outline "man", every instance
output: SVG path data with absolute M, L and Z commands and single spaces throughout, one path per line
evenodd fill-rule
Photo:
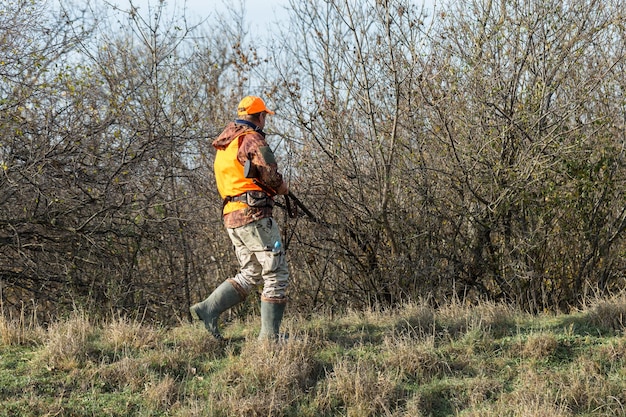
M 240 272 L 217 287 L 207 299 L 189 308 L 193 316 L 203 321 L 208 331 L 219 340 L 223 339 L 218 328 L 218 320 L 221 313 L 244 300 L 251 291 L 263 284 L 261 299 L 261 324 L 260 339 L 277 339 L 287 299 L 285 294 L 288 284 L 289 273 L 281 242 L 279 229 L 272 216 L 273 194 L 288 194 L 288 187 L 278 169 L 273 153 L 265 139 L 264 128 L 268 114 L 274 114 L 258 96 L 247 96 L 241 100 L 238 106 L 238 118 L 229 124 L 212 144 L 216 151 L 214 166 L 217 188 L 223 200 L 223 221 L 234 247 L 240 266 Z M 257 178 L 247 178 L 244 174 L 244 167 L 248 159 Z

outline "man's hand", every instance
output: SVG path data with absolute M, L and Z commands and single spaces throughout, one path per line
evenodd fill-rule
M 282 182 L 282 183 L 278 189 L 276 189 L 276 193 L 280 195 L 285 195 L 289 194 L 289 188 L 286 183 L 287 182 Z

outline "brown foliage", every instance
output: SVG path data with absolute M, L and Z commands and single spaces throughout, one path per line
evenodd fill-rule
M 167 17 L 159 7 L 153 20 L 134 13 L 118 16 L 119 33 L 112 33 L 72 8 L 52 16 L 40 1 L 11 3 L 0 16 L 0 138 L 0 295 L 6 309 L 21 310 L 21 300 L 33 300 L 42 315 L 73 309 L 76 304 L 107 314 L 117 309 L 172 323 L 187 316 L 187 307 L 235 272 L 236 263 L 219 219 L 220 203 L 214 190 L 209 141 L 233 115 L 233 103 L 250 90 L 249 77 L 258 77 L 261 94 L 279 110 L 271 122 L 269 139 L 296 194 L 321 220 L 315 223 L 281 217 L 292 273 L 291 308 L 306 311 L 396 304 L 406 299 L 426 297 L 435 305 L 452 300 L 510 302 L 531 311 L 569 309 L 593 291 L 611 293 L 624 287 L 626 214 L 623 94 L 624 87 L 624 14 L 617 4 L 595 1 L 464 2 L 431 14 L 404 0 L 384 2 L 293 2 L 289 35 L 272 43 L 265 60 L 247 40 L 238 20 L 209 28 L 190 26 L 183 16 Z

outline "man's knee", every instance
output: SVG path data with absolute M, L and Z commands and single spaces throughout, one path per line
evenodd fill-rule
M 289 275 L 287 270 L 278 269 L 274 274 L 264 277 L 264 286 L 262 294 L 264 297 L 271 298 L 281 298 L 286 297 L 286 292 L 289 285 Z
M 246 277 L 240 273 L 234 277 L 228 279 L 228 280 L 242 297 L 247 297 L 256 285 L 252 280 L 246 279 Z

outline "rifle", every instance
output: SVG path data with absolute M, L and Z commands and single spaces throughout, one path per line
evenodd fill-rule
M 305 205 L 290 191 L 285 197 L 285 206 L 277 202 L 275 204 L 286 210 L 289 217 L 293 218 L 298 217 L 297 208 L 299 208 L 314 222 L 320 222 Z M 276 191 L 258 179 L 258 171 L 248 158 L 244 165 L 244 177 L 252 179 L 254 183 L 270 196 L 275 196 L 277 195 Z M 290 202 L 291 199 L 296 205 L 296 209 L 292 209 Z

